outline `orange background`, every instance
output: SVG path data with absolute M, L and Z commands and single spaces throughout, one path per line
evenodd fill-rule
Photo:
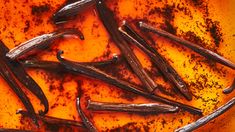
M 92 7 L 81 13 L 73 20 L 60 26 L 54 25 L 50 19 L 51 15 L 65 2 L 54 0 L 0 0 L 0 38 L 10 49 L 23 42 L 36 36 L 54 31 L 59 28 L 64 27 L 72 27 L 80 29 L 84 33 L 85 39 L 84 41 L 74 38 L 65 38 L 54 42 L 52 47 L 44 51 L 38 53 L 36 57 L 45 60 L 56 60 L 55 55 L 59 48 L 65 51 L 64 57 L 76 61 L 84 62 L 104 60 L 111 58 L 113 53 L 119 54 L 119 51 L 113 42 L 111 42 L 109 36 L 98 17 L 94 7 Z M 120 127 L 124 129 L 134 130 L 139 129 L 142 131 L 170 131 L 194 121 L 200 117 L 186 112 L 180 111 L 179 113 L 169 114 L 141 115 L 117 112 L 94 112 L 86 110 L 85 106 L 87 98 L 96 101 L 131 103 L 139 103 L 154 102 L 144 98 L 124 92 L 112 86 L 97 80 L 78 75 L 64 74 L 38 69 L 28 69 L 28 72 L 41 87 L 49 100 L 50 108 L 48 115 L 61 118 L 80 121 L 75 105 L 75 99 L 78 94 L 78 88 L 82 88 L 83 92 L 82 101 L 82 107 L 86 114 L 89 118 L 99 130 L 115 130 Z M 225 57 L 235 63 L 235 19 L 234 0 L 226 0 L 222 1 L 218 0 L 182 0 L 184 1 L 172 0 L 162 1 L 150 0 L 146 1 L 140 0 L 107 0 L 107 4 L 114 11 L 118 20 L 123 20 L 146 19 L 156 27 L 161 27 L 165 21 L 169 21 L 176 30 L 176 35 L 187 38 L 186 32 L 191 31 L 202 40 L 201 45 L 217 52 Z M 163 85 L 170 92 L 174 94 L 174 97 L 167 96 L 167 97 L 202 109 L 204 115 L 208 114 L 223 104 L 234 96 L 234 92 L 228 95 L 223 95 L 222 90 L 232 83 L 235 72 L 232 70 L 219 64 L 212 63 L 192 51 L 161 37 L 154 36 L 154 39 L 157 43 L 156 48 L 170 63 L 177 71 L 187 83 L 194 96 L 193 100 L 189 102 L 179 95 L 174 93 L 171 86 L 166 82 L 156 72 L 151 74 L 158 83 Z M 0 103 L 0 127 L 6 128 L 29 129 L 36 129 L 32 123 L 15 114 L 17 109 L 24 108 L 22 104 L 4 80 L 0 77 Z M 235 124 L 235 107 L 228 111 L 228 112 L 197 131 L 231 131 L 235 129 L 234 122 Z M 113 75 L 118 77 L 135 83 L 140 84 L 138 80 L 127 68 L 126 64 L 123 62 L 117 66 L 113 66 Z M 217 47 L 210 33 L 209 33 L 206 20 L 208 19 L 217 24 L 223 40 Z M 153 72 L 154 67 L 146 56 L 135 47 L 134 51 L 146 69 Z M 37 111 L 43 107 L 37 99 L 28 92 L 27 93 Z M 45 6 L 46 8 L 40 12 L 36 13 L 32 12 L 32 9 L 39 6 Z M 50 128 L 42 124 L 42 128 L 37 130 L 50 130 Z M 171 13 L 161 12 L 165 9 L 172 9 Z M 103 69 L 110 74 L 110 67 Z M 160 9 L 153 13 L 154 9 Z

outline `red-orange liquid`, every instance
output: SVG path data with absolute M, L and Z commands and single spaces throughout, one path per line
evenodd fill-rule
M 85 106 L 88 98 L 95 101 L 131 103 L 141 103 L 154 102 L 143 97 L 132 95 L 116 88 L 101 81 L 78 75 L 64 74 L 38 69 L 28 69 L 28 72 L 41 87 L 49 100 L 50 108 L 48 115 L 61 118 L 80 121 L 75 104 L 75 100 L 78 93 L 78 88 L 82 88 L 84 93 L 82 97 L 82 109 L 99 130 L 111 130 L 116 128 L 134 130 L 138 129 L 142 131 L 170 131 L 194 121 L 200 117 L 182 111 L 172 114 L 161 114 L 143 115 L 115 112 L 100 112 L 88 111 Z M 142 19 L 147 20 L 157 27 L 163 28 L 168 24 L 172 25 L 172 31 L 175 30 L 177 35 L 188 39 L 192 41 L 196 41 L 203 46 L 219 53 L 226 58 L 235 63 L 235 26 L 234 22 L 235 16 L 235 11 L 233 8 L 235 1 L 231 0 L 220 1 L 192 0 L 186 0 L 180 1 L 172 0 L 162 1 L 150 0 L 146 1 L 140 0 L 117 0 L 107 1 L 108 6 L 115 12 L 116 16 L 119 20 L 129 20 Z M 190 50 L 164 38 L 153 35 L 157 44 L 156 48 L 170 63 L 177 71 L 189 86 L 194 96 L 192 101 L 188 102 L 180 95 L 174 95 L 174 97 L 166 96 L 177 101 L 202 109 L 204 116 L 223 104 L 234 96 L 234 92 L 228 95 L 223 95 L 222 90 L 231 84 L 235 75 L 235 71 L 216 63 L 215 65 L 204 58 Z M 2 0 L 0 3 L 0 38 L 10 49 L 23 42 L 44 33 L 48 33 L 58 29 L 50 20 L 50 16 L 65 2 L 54 0 L 35 0 L 29 1 L 23 0 Z M 65 27 L 74 27 L 79 29 L 84 33 L 85 39 L 84 41 L 74 38 L 67 38 L 56 41 L 51 48 L 37 54 L 37 58 L 45 60 L 56 60 L 55 54 L 59 48 L 65 51 L 64 57 L 76 61 L 84 62 L 104 60 L 110 58 L 113 53 L 120 54 L 119 50 L 110 39 L 98 16 L 93 6 L 80 14 L 73 20 L 63 25 Z M 7 128 L 36 129 L 34 125 L 29 121 L 22 119 L 20 115 L 15 114 L 17 109 L 24 108 L 22 104 L 4 80 L 0 77 L 0 127 Z M 231 131 L 235 129 L 234 125 L 235 121 L 235 108 L 233 108 L 226 113 L 215 120 L 202 127 L 197 131 Z M 140 82 L 126 67 L 125 63 L 114 67 L 113 74 L 123 79 L 140 84 Z M 134 46 L 134 51 L 144 67 L 152 72 L 153 66 L 146 55 Z M 172 86 L 156 73 L 151 73 L 157 83 L 161 84 L 172 92 Z M 39 101 L 31 93 L 27 92 L 36 110 L 43 109 Z M 36 6 L 45 6 L 43 11 L 35 12 Z M 47 125 L 38 130 L 48 130 Z M 215 31 L 217 35 L 213 34 Z

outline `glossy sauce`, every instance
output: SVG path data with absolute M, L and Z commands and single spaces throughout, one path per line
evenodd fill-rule
M 69 119 L 80 121 L 76 108 L 76 99 L 78 88 L 82 88 L 84 93 L 81 99 L 82 108 L 89 119 L 93 121 L 98 130 L 123 130 L 160 131 L 172 131 L 179 127 L 194 121 L 200 117 L 181 111 L 179 113 L 143 115 L 117 112 L 94 112 L 86 110 L 86 101 L 89 99 L 102 102 L 131 103 L 148 103 L 153 102 L 142 97 L 122 91 L 104 82 L 86 77 L 37 69 L 28 69 L 28 72 L 43 90 L 48 99 L 50 107 L 48 115 L 60 118 Z M 81 30 L 85 37 L 84 41 L 73 38 L 66 38 L 55 41 L 52 47 L 31 57 L 46 60 L 56 60 L 56 52 L 60 49 L 64 51 L 63 57 L 76 61 L 84 62 L 105 60 L 111 58 L 114 53 L 119 54 L 119 50 L 111 40 L 95 11 L 95 7 L 90 7 L 71 21 L 65 24 L 58 26 L 54 25 L 51 20 L 52 14 L 65 2 L 54 0 L 34 0 L 32 1 L 10 0 L 8 1 L 0 1 L 0 38 L 10 49 L 36 36 L 54 31 L 59 28 L 65 27 L 69 28 L 73 27 Z M 152 0 L 145 1 L 141 0 L 107 0 L 107 4 L 115 13 L 118 22 L 125 19 L 131 22 L 134 20 L 140 20 L 147 21 L 158 27 L 216 52 L 235 63 L 235 27 L 234 22 L 235 18 L 234 1 L 230 0 L 221 1 L 217 0 L 203 1 L 205 0 L 184 0 L 180 2 L 175 0 L 160 1 Z M 228 95 L 224 95 L 222 91 L 231 84 L 235 75 L 235 71 L 221 65 L 207 60 L 203 57 L 184 47 L 175 44 L 171 41 L 164 38 L 152 35 L 157 43 L 156 48 L 169 62 L 176 70 L 188 85 L 193 94 L 193 99 L 189 102 L 173 90 L 169 82 L 164 82 L 162 77 L 143 52 L 133 46 L 134 51 L 144 67 L 147 69 L 156 82 L 165 88 L 175 97 L 165 96 L 171 99 L 194 106 L 203 110 L 203 114 L 208 114 L 223 104 L 234 96 L 234 92 Z M 21 115 L 16 115 L 16 110 L 24 107 L 20 101 L 4 80 L 0 77 L 0 103 L 0 127 L 9 128 L 36 129 L 30 120 L 21 119 Z M 231 131 L 235 129 L 234 122 L 235 124 L 235 108 L 232 109 L 211 123 L 197 130 L 200 131 Z M 119 78 L 138 84 L 140 83 L 136 76 L 132 74 L 126 62 L 122 61 L 120 64 L 107 66 L 101 69 L 108 73 Z M 27 91 L 36 111 L 43 108 L 39 101 Z M 40 130 L 55 130 L 55 128 L 44 125 Z

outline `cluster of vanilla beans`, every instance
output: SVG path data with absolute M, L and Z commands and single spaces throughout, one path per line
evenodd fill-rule
M 192 100 L 192 95 L 184 80 L 180 76 L 177 72 L 158 52 L 141 34 L 144 32 L 152 32 L 172 40 L 182 45 L 191 49 L 195 52 L 207 58 L 229 67 L 235 70 L 235 64 L 213 52 L 188 41 L 180 38 L 167 32 L 153 27 L 148 24 L 141 21 L 135 26 L 124 20 L 119 28 L 113 13 L 106 5 L 103 0 L 81 0 L 76 2 L 66 5 L 60 9 L 53 16 L 53 20 L 55 24 L 64 23 L 89 7 L 95 5 L 99 17 L 110 36 L 112 40 L 120 50 L 122 55 L 130 66 L 135 74 L 143 84 L 143 88 L 119 79 L 108 74 L 98 69 L 97 67 L 107 65 L 114 63 L 118 63 L 119 56 L 113 56 L 113 58 L 109 60 L 98 62 L 76 62 L 68 60 L 62 57 L 63 51 L 59 50 L 57 54 L 57 58 L 59 62 L 32 60 L 27 60 L 27 56 L 40 48 L 49 47 L 52 42 L 53 41 L 66 35 L 73 35 L 77 36 L 82 40 L 86 39 L 78 29 L 61 29 L 57 31 L 39 36 L 25 42 L 10 50 L 0 41 L 0 73 L 20 99 L 27 110 L 20 110 L 17 112 L 32 119 L 38 127 L 38 120 L 51 124 L 55 124 L 82 127 L 87 129 L 90 131 L 97 131 L 96 127 L 88 119 L 81 109 L 80 102 L 80 96 L 76 99 L 77 109 L 83 123 L 51 117 L 44 115 L 48 112 L 49 108 L 48 100 L 41 89 L 33 79 L 29 76 L 25 70 L 26 67 L 69 72 L 73 74 L 82 74 L 86 76 L 100 80 L 115 86 L 120 89 L 163 103 L 131 104 L 111 103 L 88 101 L 87 109 L 99 111 L 119 111 L 126 112 L 149 113 L 167 113 L 176 112 L 180 109 L 196 114 L 202 115 L 202 111 L 200 109 L 165 98 L 157 95 L 155 91 L 159 86 L 147 73 L 128 44 L 133 44 L 145 53 L 168 81 L 177 88 L 185 99 Z M 179 129 L 175 131 L 191 131 L 197 128 L 223 113 L 235 103 L 234 98 L 211 114 L 200 119 L 196 122 Z M 29 99 L 21 89 L 18 83 L 22 84 L 36 96 L 42 103 L 45 109 L 43 112 L 41 109 L 37 115 Z M 224 90 L 224 93 L 230 93 L 235 87 L 235 80 L 232 86 Z

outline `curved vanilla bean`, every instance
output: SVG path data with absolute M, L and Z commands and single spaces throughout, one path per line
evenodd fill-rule
M 177 132 L 189 132 L 193 131 L 198 128 L 206 124 L 210 121 L 214 119 L 222 114 L 231 108 L 235 103 L 235 98 L 232 98 L 232 99 L 222 106 L 220 107 L 216 110 L 210 114 L 199 119 L 195 122 L 189 124 L 183 127 L 176 130 L 174 131 Z
M 55 13 L 55 15 L 54 13 L 52 18 L 55 24 L 58 24 L 66 22 L 68 18 L 75 16 L 79 13 L 83 11 L 89 7 L 95 4 L 96 2 L 96 0 L 78 0 L 78 1 L 71 3 L 70 3 L 67 5 L 66 5 L 60 9 Z
M 12 62 L 14 63 L 14 67 L 10 66 L 9 67 L 19 81 L 29 90 L 39 99 L 44 106 L 44 110 L 42 111 L 41 109 L 39 112 L 40 114 L 44 114 L 48 113 L 49 109 L 49 104 L 47 98 L 41 88 L 28 74 L 18 62 Z
M 81 40 L 84 40 L 84 36 L 83 35 L 79 30 L 73 29 L 60 29 L 62 30 L 58 30 L 58 31 L 46 34 L 44 34 L 29 40 L 10 50 L 6 55 L 6 56 L 12 60 L 14 60 L 18 58 L 35 49 L 37 49 L 49 46 L 53 40 L 57 39 L 58 38 L 62 37 L 66 35 L 74 35 L 78 36 Z
M 187 100 L 192 100 L 192 96 L 186 84 L 183 80 L 178 74 L 175 70 L 157 51 L 152 48 L 148 42 L 143 39 L 136 31 L 134 31 L 126 21 L 124 21 L 122 27 L 119 28 L 119 31 L 126 37 L 128 41 L 132 42 L 144 52 L 149 56 L 152 61 L 163 74 L 168 80 L 176 86 L 176 87 Z
M 139 27 L 141 28 L 157 34 L 170 39 L 179 43 L 189 48 L 199 54 L 207 58 L 215 61 L 230 68 L 235 69 L 235 64 L 230 61 L 227 59 L 210 50 L 204 48 L 191 42 L 178 37 L 163 30 L 158 29 L 151 26 L 143 22 L 139 22 Z
M 48 61 L 32 60 L 23 60 L 19 62 L 25 67 L 32 68 L 40 68 L 49 70 L 64 71 L 66 70 L 63 65 L 62 65 L 58 62 L 52 61 Z M 117 63 L 119 61 L 119 57 L 118 55 L 114 55 L 112 58 L 112 59 L 105 60 L 101 61 L 93 62 L 75 62 L 77 63 L 91 66 L 98 67 L 106 66 L 112 64 Z
M 17 83 L 13 76 L 12 75 L 11 71 L 9 69 L 5 63 L 2 58 L 2 54 L 0 60 L 0 74 L 3 78 L 8 84 L 15 93 L 19 98 L 22 102 L 27 110 L 28 112 L 29 110 L 30 117 L 34 122 L 38 127 L 38 122 L 36 118 L 35 111 L 31 103 L 28 98 L 20 87 Z
M 10 70 L 9 65 L 8 67 L 8 62 L 5 58 L 5 55 L 7 48 L 1 40 L 0 41 L 0 70 L 0 74 L 3 78 L 8 84 L 15 93 L 20 99 L 27 110 L 28 111 L 29 111 L 30 118 L 32 119 L 36 126 L 38 126 L 38 120 L 37 122 L 35 111 L 29 99 L 20 87 L 15 79 L 15 77 L 11 74 L 13 74 Z
M 168 105 L 164 104 L 155 103 L 139 104 L 132 104 L 114 103 L 100 102 L 96 102 L 88 100 L 88 102 L 87 109 L 91 110 L 100 111 L 114 111 L 125 112 L 129 112 L 146 113 L 144 114 L 153 113 L 169 113 L 176 112 L 178 111 L 178 107 Z
M 118 26 L 115 20 L 113 12 L 104 4 L 103 0 L 98 0 L 96 5 L 97 9 L 97 11 L 102 22 L 108 32 L 109 32 L 110 36 L 115 43 L 119 48 L 121 52 L 126 59 L 129 64 L 134 72 L 146 88 L 146 89 L 152 93 L 157 87 L 157 85 L 146 72 L 142 66 L 138 59 L 131 48 L 129 46 L 122 36 L 118 30 Z
M 223 90 L 224 95 L 225 94 L 228 94 L 232 92 L 235 88 L 235 77 L 231 85 L 232 86 L 230 86 L 227 88 Z
M 39 85 L 31 78 L 18 61 L 11 61 L 7 58 L 4 56 L 9 50 L 1 41 L 0 43 L 0 50 L 1 54 L 3 54 L 2 58 L 5 62 L 6 64 L 14 75 L 20 82 L 21 83 L 37 97 L 41 102 L 44 106 L 44 111 L 38 111 L 42 114 L 46 114 L 48 112 L 49 108 L 49 104 L 47 99 L 45 95 Z
M 86 116 L 81 109 L 80 102 L 80 97 L 77 97 L 76 102 L 77 110 L 83 122 L 87 129 L 91 132 L 97 132 L 97 129 L 95 127 L 89 120 Z
M 45 123 L 58 125 L 73 126 L 77 127 L 81 127 L 85 128 L 84 124 L 76 121 L 64 119 L 54 117 L 43 115 L 44 116 L 37 114 L 36 115 L 37 119 L 40 120 Z M 29 117 L 29 115 L 27 111 L 20 110 L 16 113 L 23 115 L 21 116 Z
M 138 89 L 142 89 L 137 86 L 132 84 L 125 81 L 120 80 L 107 74 L 100 70 L 94 67 L 86 65 L 84 65 L 71 61 L 65 59 L 61 57 L 61 54 L 63 54 L 63 51 L 59 51 L 57 54 L 57 58 L 64 67 L 73 72 L 83 74 L 90 77 L 95 78 L 108 83 L 126 91 L 128 91 L 145 97 L 148 98 L 165 103 L 170 105 L 177 106 L 192 113 L 198 114 L 202 114 L 202 112 L 200 109 L 190 106 L 164 98 L 164 97 L 157 96 L 150 93 L 144 92 Z

